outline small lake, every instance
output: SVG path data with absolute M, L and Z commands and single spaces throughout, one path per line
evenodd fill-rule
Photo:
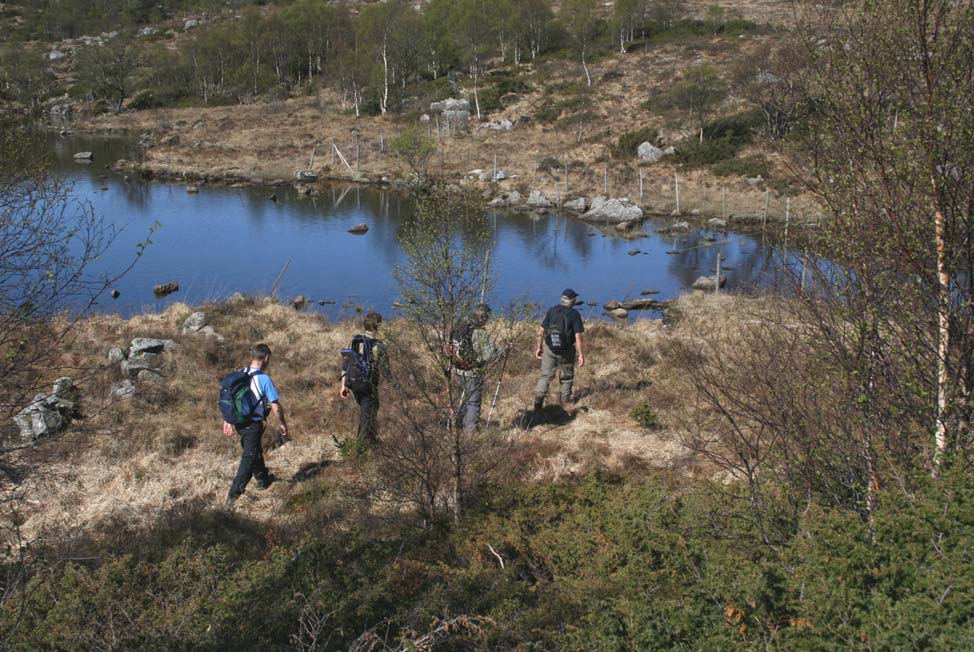
M 96 309 L 126 315 L 161 309 L 175 301 L 197 304 L 226 297 L 235 292 L 268 292 L 286 261 L 291 261 L 278 287 L 278 296 L 288 300 L 301 293 L 313 301 L 335 302 L 315 307 L 334 319 L 354 315 L 356 307 L 391 314 L 398 292 L 391 270 L 402 260 L 396 235 L 412 207 L 407 195 L 371 187 L 335 185 L 315 197 L 300 197 L 292 188 L 201 186 L 198 194 L 188 194 L 184 183 L 127 181 L 109 169 L 114 160 L 137 158 L 135 145 L 124 139 L 49 136 L 47 141 L 57 174 L 72 182 L 72 197 L 90 204 L 96 214 L 120 229 L 120 234 L 96 271 L 114 272 L 126 265 L 154 222 L 161 223 L 141 261 L 117 284 L 119 299 L 104 298 Z M 699 229 L 676 236 L 660 232 L 668 223 L 651 219 L 642 226 L 645 237 L 634 240 L 619 239 L 572 218 L 503 212 L 489 216 L 497 237 L 493 257 L 494 289 L 489 301 L 499 308 L 517 300 L 545 306 L 556 303 L 563 288 L 573 287 L 584 301 L 604 302 L 638 297 L 642 291 L 655 290 L 659 300 L 670 299 L 687 290 L 700 275 L 713 275 L 719 253 L 729 279 L 728 290 L 773 284 L 781 258 L 756 235 Z M 177 281 L 180 291 L 161 300 L 153 296 L 153 285 Z M 77 151 L 93 151 L 93 163 L 76 163 L 72 157 Z M 361 222 L 370 226 L 366 235 L 356 236 L 347 231 Z M 635 312 L 629 319 L 659 316 L 651 312 Z M 686 253 L 666 254 L 675 248 Z

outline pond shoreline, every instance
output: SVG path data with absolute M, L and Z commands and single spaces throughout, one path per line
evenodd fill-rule
M 280 160 L 265 160 L 250 142 L 234 160 L 235 167 L 227 168 L 225 156 L 213 156 L 207 149 L 241 148 L 222 144 L 220 140 L 209 141 L 201 140 L 190 145 L 186 142 L 186 128 L 180 129 L 167 119 L 165 128 L 150 128 L 144 116 L 125 115 L 107 119 L 91 119 L 69 125 L 74 133 L 92 136 L 141 138 L 144 147 L 143 160 L 137 163 L 129 162 L 129 173 L 174 182 L 217 184 L 238 187 L 300 187 L 310 185 L 320 190 L 333 183 L 350 183 L 408 193 L 412 186 L 393 156 L 363 166 L 361 171 L 345 171 L 339 166 L 315 163 L 316 182 L 310 183 L 295 177 L 293 171 L 285 171 Z M 485 207 L 499 207 L 496 203 L 500 196 L 519 192 L 521 199 L 517 209 L 542 214 L 556 211 L 575 220 L 580 217 L 579 211 L 563 210 L 564 204 L 581 199 L 588 205 L 599 195 L 628 201 L 627 193 L 604 193 L 588 184 L 565 196 L 550 183 L 532 183 L 515 174 L 496 181 L 489 181 L 495 174 L 490 168 L 480 175 L 483 180 L 453 167 L 438 175 L 445 181 L 472 188 L 483 196 Z M 632 201 L 644 214 L 634 222 L 650 219 L 685 221 L 701 227 L 711 220 L 719 219 L 727 222 L 728 228 L 749 232 L 758 226 L 774 231 L 784 229 L 786 218 L 775 211 L 762 215 L 759 208 L 736 212 L 700 207 L 688 200 L 690 207 L 677 213 L 673 210 L 661 210 L 657 203 Z M 795 229 L 817 226 L 817 219 L 807 215 L 799 218 L 797 210 L 788 227 Z M 542 194 L 549 205 L 537 208 L 527 205 L 527 199 L 534 192 Z M 728 206 L 746 196 L 739 191 L 730 190 L 727 194 Z M 489 145 L 470 138 L 467 147 L 482 148 Z M 205 122 L 207 115 L 203 113 L 197 124 Z M 624 238 L 626 233 L 614 233 Z M 220 134 L 209 134 L 218 139 Z

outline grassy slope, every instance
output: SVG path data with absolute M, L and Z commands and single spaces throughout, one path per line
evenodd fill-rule
M 552 159 L 571 164 L 568 194 L 578 197 L 604 194 L 606 172 L 609 194 L 639 200 L 639 167 L 636 160 L 613 160 L 610 150 L 621 134 L 639 127 L 657 127 L 667 143 L 675 144 L 688 135 L 683 126 L 645 109 L 644 102 L 660 95 L 692 65 L 711 64 L 728 76 L 732 65 L 779 35 L 770 35 L 694 37 L 682 42 L 663 43 L 625 55 L 613 54 L 590 65 L 595 86 L 586 93 L 580 64 L 571 60 L 554 58 L 525 67 L 521 77 L 533 88 L 503 110 L 484 116 L 484 120 L 506 118 L 517 124 L 509 134 L 474 127 L 470 136 L 442 139 L 430 169 L 458 181 L 473 169 L 490 169 L 495 163 L 513 175 L 497 189 L 544 190 L 553 200 L 566 192 L 562 170 L 537 171 L 540 161 Z M 355 117 L 333 92 L 324 91 L 316 98 L 301 98 L 243 106 L 152 110 L 86 119 L 81 128 L 93 130 L 127 129 L 153 133 L 156 145 L 147 152 L 146 165 L 155 172 L 196 177 L 290 180 L 296 170 L 305 168 L 313 145 L 320 146 L 315 172 L 324 177 L 351 179 L 357 171 L 348 169 L 330 153 L 333 142 L 367 178 L 404 177 L 410 171 L 388 152 L 388 142 L 406 122 L 400 117 Z M 681 172 L 681 207 L 685 213 L 696 209 L 705 215 L 723 215 L 723 191 L 727 191 L 727 214 L 752 218 L 764 213 L 764 187 L 751 187 L 743 177 L 718 178 L 708 171 Z M 643 168 L 644 195 L 641 203 L 649 212 L 668 214 L 674 209 L 674 166 L 665 160 Z M 546 104 L 575 100 L 594 117 L 583 126 L 581 140 L 576 126 L 548 124 L 531 119 Z M 778 3 L 755 2 L 729 8 L 755 21 L 781 24 L 789 19 Z M 792 199 L 793 214 L 811 218 L 819 213 L 810 197 Z M 770 219 L 785 215 L 785 198 L 772 193 Z M 732 95 L 720 111 L 725 115 L 747 107 L 742 98 Z M 353 128 L 361 129 L 361 154 L 356 166 Z M 767 145 L 755 145 L 744 154 L 768 152 Z M 704 6 L 689 5 L 691 15 L 704 15 Z M 776 173 L 785 178 L 789 174 L 779 168 Z
M 111 345 L 125 346 L 135 336 L 172 337 L 179 345 L 167 361 L 168 379 L 158 386 L 145 385 L 137 399 L 117 405 L 105 403 L 110 384 L 121 373 L 115 369 L 96 374 L 82 385 L 87 415 L 81 430 L 43 452 L 49 472 L 30 477 L 23 489 L 31 497 L 23 513 L 28 536 L 99 530 L 112 522 L 137 531 L 164 516 L 187 511 L 204 515 L 218 509 L 234 473 L 239 452 L 237 443 L 222 436 L 214 398 L 219 377 L 243 361 L 252 340 L 266 341 L 276 353 L 271 371 L 290 415 L 294 442 L 268 452 L 267 463 L 282 481 L 337 457 L 333 440 L 351 437 L 357 418 L 355 404 L 338 400 L 339 353 L 354 331 L 352 323 L 330 324 L 320 317 L 267 301 L 253 306 L 212 305 L 207 310 L 216 329 L 228 338 L 223 345 L 198 335 L 182 336 L 178 330 L 191 308 L 177 303 L 162 314 L 139 316 L 127 321 L 105 315 L 84 322 L 81 338 L 64 355 L 77 367 L 98 368 Z M 680 370 L 666 362 L 666 345 L 675 338 L 697 337 L 700 330 L 728 329 L 727 316 L 756 301 L 729 297 L 685 297 L 680 301 L 682 319 L 676 328 L 665 331 L 657 321 L 641 321 L 625 326 L 598 322 L 588 330 L 588 365 L 577 374 L 576 391 L 582 405 L 574 421 L 539 424 L 527 434 L 515 423 L 530 403 L 538 366 L 532 355 L 532 324 L 522 325 L 518 352 L 510 359 L 494 421 L 501 424 L 496 437 L 512 438 L 528 462 L 526 473 L 535 480 L 550 481 L 595 464 L 619 468 L 655 467 L 679 470 L 680 474 L 709 476 L 714 471 L 692 457 L 680 444 L 682 413 L 692 408 Z M 245 517 L 268 524 L 284 524 L 296 515 L 292 508 L 306 491 L 314 492 L 315 482 L 283 481 L 266 492 L 252 491 L 239 505 Z M 651 431 L 641 429 L 630 415 L 632 408 L 646 401 L 658 412 L 663 428 Z M 417 355 L 417 346 L 407 333 L 398 356 Z M 327 470 L 332 479 L 358 472 L 346 464 Z M 387 328 L 402 334 L 405 324 L 393 321 Z M 382 410 L 394 409 L 388 400 Z

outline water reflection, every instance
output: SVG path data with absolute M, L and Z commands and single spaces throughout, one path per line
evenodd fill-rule
M 58 174 L 74 183 L 73 196 L 91 203 L 97 214 L 124 229 L 111 253 L 98 264 L 108 273 L 127 261 L 154 221 L 162 224 L 144 258 L 118 286 L 123 296 L 117 301 L 105 300 L 100 308 L 128 314 L 161 308 L 173 301 L 193 303 L 222 298 L 234 292 L 267 292 L 285 261 L 291 261 L 278 293 L 286 299 L 300 293 L 314 300 L 335 301 L 321 309 L 335 318 L 347 302 L 346 316 L 357 306 L 389 312 L 398 295 L 391 271 L 400 261 L 399 236 L 414 208 L 409 197 L 395 192 L 347 185 L 333 185 L 314 197 L 300 195 L 291 187 L 232 188 L 202 185 L 198 194 L 188 194 L 184 184 L 128 181 L 108 169 L 119 158 L 138 159 L 138 147 L 121 139 L 60 138 L 49 136 L 46 141 Z M 566 285 L 576 288 L 587 302 L 631 298 L 646 289 L 658 290 L 660 299 L 673 298 L 702 275 L 714 275 L 719 251 L 730 288 L 771 284 L 781 257 L 750 235 L 704 230 L 676 234 L 662 231 L 664 223 L 646 222 L 641 239 L 627 240 L 609 236 L 586 223 L 556 215 L 540 216 L 529 213 L 491 213 L 487 215 L 497 244 L 492 260 L 495 266 L 495 303 L 502 305 L 515 300 L 550 305 Z M 161 301 L 152 296 L 152 285 L 173 280 L 180 282 L 181 291 Z M 94 162 L 83 166 L 71 160 L 77 151 L 92 151 Z M 370 227 L 365 236 L 350 235 L 348 229 L 363 222 Z

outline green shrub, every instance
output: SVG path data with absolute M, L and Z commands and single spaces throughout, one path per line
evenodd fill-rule
M 712 171 L 718 176 L 726 177 L 730 176 L 753 177 L 759 176 L 765 179 L 769 179 L 771 175 L 769 162 L 765 156 L 760 154 L 723 160 L 713 165 Z
M 643 402 L 632 409 L 630 416 L 643 428 L 651 430 L 659 427 L 659 420 L 657 414 L 648 403 Z
M 756 112 L 747 112 L 717 119 L 707 124 L 703 129 L 704 142 L 700 142 L 697 137 L 690 137 L 676 147 L 677 151 L 673 159 L 677 163 L 689 168 L 696 168 L 715 165 L 734 158 L 741 149 L 752 142 L 760 120 Z
M 749 111 L 715 119 L 704 126 L 704 138 L 713 140 L 720 139 L 728 139 L 740 145 L 750 144 L 756 131 L 762 124 L 762 117 L 758 111 Z
M 127 109 L 135 111 L 145 110 L 159 107 L 164 105 L 157 99 L 153 90 L 148 89 L 140 92 L 127 104 Z
M 533 115 L 533 119 L 541 122 L 548 123 L 555 122 L 561 115 L 561 110 L 552 104 L 547 102 L 543 102 Z
M 644 472 L 628 477 L 599 469 L 553 483 L 512 483 L 489 490 L 456 524 L 425 532 L 407 515 L 383 514 L 341 524 L 315 520 L 304 536 L 282 541 L 277 533 L 238 529 L 223 535 L 227 542 L 212 543 L 219 532 L 252 523 L 248 516 L 196 513 L 191 534 L 156 557 L 138 549 L 130 554 L 87 556 L 88 563 L 51 563 L 0 610 L 0 622 L 11 650 L 237 651 L 303 649 L 348 650 L 365 630 L 376 626 L 389 641 L 410 631 L 425 633 L 434 619 L 450 613 L 490 618 L 478 640 L 456 631 L 435 649 L 612 650 L 962 650 L 974 643 L 970 613 L 974 598 L 974 577 L 969 570 L 974 538 L 974 484 L 960 467 L 907 493 L 892 485 L 877 496 L 880 507 L 867 522 L 853 510 L 803 503 L 798 516 L 773 484 L 763 484 L 762 507 L 769 517 L 788 524 L 780 545 L 761 545 L 746 488 L 737 483 L 676 488 L 662 476 Z M 343 492 L 320 484 L 290 504 L 304 511 L 314 499 L 327 503 Z M 302 624 L 323 624 L 317 648 L 299 639 Z M 119 549 L 132 543 L 117 535 L 110 538 Z M 242 552 L 255 539 L 263 541 L 258 550 Z
M 742 145 L 729 138 L 725 138 L 717 140 L 707 140 L 702 143 L 692 137 L 678 146 L 672 160 L 676 163 L 688 168 L 697 168 L 714 165 L 721 162 L 735 157 Z
M 636 156 L 639 145 L 645 142 L 649 142 L 654 145 L 660 147 L 662 143 L 657 129 L 649 127 L 645 127 L 632 131 L 626 132 L 619 137 L 617 143 L 612 149 L 613 156 L 617 158 L 630 158 Z
M 564 168 L 564 163 L 553 157 L 546 157 L 540 161 L 537 167 L 538 171 L 558 171 Z
M 500 76 L 493 80 L 491 84 L 479 89 L 478 94 L 482 113 L 489 113 L 502 110 L 515 101 L 517 96 L 531 91 L 532 87 L 520 78 L 507 76 Z

